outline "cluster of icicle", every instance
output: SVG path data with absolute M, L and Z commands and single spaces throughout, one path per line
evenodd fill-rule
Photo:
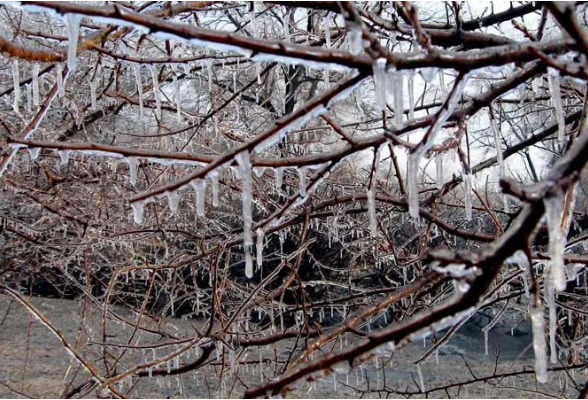
M 448 99 L 431 127 L 430 127 L 426 137 L 423 140 L 409 155 L 407 175 L 407 186 L 408 194 L 409 214 L 414 220 L 418 220 L 419 216 L 419 204 L 418 193 L 417 176 L 419 164 L 422 158 L 431 147 L 446 121 L 450 117 L 458 103 L 465 89 L 469 77 L 466 74 L 457 84 L 457 86 Z M 471 188 L 471 181 L 466 182 L 466 191 Z M 466 199 L 470 194 L 466 193 Z

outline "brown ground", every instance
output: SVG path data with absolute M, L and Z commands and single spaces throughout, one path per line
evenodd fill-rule
M 63 348 L 60 341 L 42 324 L 34 318 L 19 304 L 11 301 L 4 295 L 0 295 L 0 398 L 25 396 L 36 397 L 61 397 L 75 386 L 88 380 L 89 375 Z M 395 353 L 391 360 L 387 355 L 378 356 L 376 373 L 374 357 L 356 371 L 335 373 L 316 381 L 309 392 L 309 382 L 300 382 L 288 397 L 306 398 L 403 397 L 399 394 L 372 391 L 386 387 L 406 392 L 418 392 L 418 378 L 414 362 L 427 350 L 421 342 L 412 344 Z M 177 377 L 133 379 L 134 388 L 129 397 L 199 397 L 204 398 L 241 397 L 244 385 L 252 386 L 260 384 L 259 353 L 251 350 L 245 359 L 253 362 L 247 366 L 236 367 L 233 375 L 226 369 L 224 383 L 219 386 L 220 368 L 213 353 L 212 362 L 197 373 L 191 372 Z M 425 390 L 472 378 L 464 358 L 477 377 L 493 375 L 494 357 L 485 357 L 482 333 L 465 330 L 440 350 L 437 363 L 434 356 L 422 364 L 422 371 Z M 546 395 L 562 397 L 576 397 L 578 392 L 573 388 L 572 377 L 580 387 L 586 378 L 585 369 L 569 372 L 552 372 L 550 383 L 536 386 L 533 374 L 492 380 L 485 384 L 474 384 L 462 387 L 460 391 L 456 388 L 430 393 L 430 397 L 490 398 L 534 398 Z M 46 315 L 83 357 L 92 363 L 101 358 L 101 347 L 88 345 L 86 338 L 101 343 L 100 313 L 82 301 L 32 298 L 33 304 Z M 524 334 L 518 337 L 500 331 L 491 333 L 490 342 L 491 352 L 498 343 L 502 349 L 496 370 L 500 374 L 533 367 L 532 350 L 529 350 L 530 337 Z M 193 330 L 193 322 L 167 318 L 165 330 L 188 336 Z M 124 342 L 129 338 L 130 328 L 111 322 L 107 328 L 110 342 Z M 143 358 L 152 359 L 151 350 L 145 353 L 138 351 L 121 359 L 120 372 L 134 360 Z M 156 335 L 142 334 L 136 339 L 142 343 L 153 343 L 157 341 Z M 132 320 L 132 314 L 121 308 L 115 308 L 116 313 Z M 272 377 L 275 371 L 266 364 L 262 372 L 267 377 Z M 272 349 L 271 354 L 264 353 L 262 357 L 280 357 L 279 349 Z M 97 397 L 97 391 L 84 392 L 87 397 Z M 104 366 L 96 362 L 95 367 L 102 372 Z M 125 381 L 124 391 L 129 389 L 130 383 Z M 361 388 L 364 392 L 353 390 L 352 386 Z M 381 368 L 385 364 L 385 377 Z M 118 349 L 108 349 L 112 354 Z M 157 356 L 164 355 L 161 349 Z M 292 343 L 281 343 L 286 347 Z M 285 357 L 286 350 L 280 356 Z

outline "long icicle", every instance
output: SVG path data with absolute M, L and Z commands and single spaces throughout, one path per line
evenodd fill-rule
M 548 78 L 549 86 L 552 98 L 552 102 L 555 109 L 556 119 L 558 126 L 558 143 L 561 149 L 564 147 L 565 141 L 565 115 L 563 107 L 561 92 L 560 81 L 560 77 L 559 73 L 556 69 L 550 68 L 548 70 Z
M 33 105 L 35 106 L 39 106 L 40 104 L 39 83 L 39 77 L 38 79 L 39 71 L 39 65 L 38 63 L 34 63 L 32 69 L 32 79 L 33 101 Z
M 420 161 L 421 158 L 433 144 L 436 137 L 449 117 L 453 112 L 466 86 L 468 79 L 468 75 L 466 74 L 458 78 L 449 97 L 437 113 L 435 122 L 430 127 L 422 141 L 414 148 L 409 156 L 408 162 L 407 181 L 409 213 L 414 220 L 418 220 L 419 214 L 419 205 L 417 179 L 417 174 Z
M 65 95 L 64 90 L 63 73 L 63 69 L 62 64 L 58 63 L 55 70 L 56 72 L 56 78 L 58 89 L 58 94 L 61 99 Z
M 394 124 L 396 129 L 401 129 L 403 124 L 404 104 L 403 90 L 404 82 L 404 76 L 402 71 L 394 71 L 392 74 L 393 79 L 394 101 Z
M 559 190 L 555 196 L 547 197 L 544 200 L 548 232 L 549 234 L 549 251 L 551 259 L 551 279 L 555 290 L 562 291 L 566 289 L 566 274 L 565 269 L 564 254 L 566 238 L 563 235 L 561 224 L 564 205 L 565 193 Z
M 548 359 L 546 337 L 545 333 L 543 311 L 542 307 L 536 307 L 532 306 L 529 310 L 532 324 L 533 342 L 533 346 L 535 357 L 535 370 L 536 380 L 540 383 L 546 383 L 548 379 L 547 370 Z
M 156 103 L 156 115 L 158 119 L 161 119 L 162 113 L 161 106 L 161 102 L 159 86 L 157 72 L 157 70 L 154 65 L 151 65 L 150 68 L 153 84 L 153 90 L 154 96 Z
M 65 18 L 68 29 L 68 51 L 67 66 L 70 73 L 74 72 L 77 66 L 77 48 L 79 33 L 79 28 L 82 17 L 76 14 L 66 14 Z
M 557 323 L 557 312 L 555 300 L 555 290 L 553 282 L 550 278 L 546 272 L 545 277 L 545 297 L 549 313 L 549 331 L 550 353 L 550 362 L 553 364 L 557 363 L 556 335 Z M 546 268 L 549 273 L 551 268 Z
M 377 174 L 380 158 L 381 150 L 381 146 L 374 150 L 374 157 L 372 171 L 372 175 L 371 179 L 367 193 L 367 197 L 368 211 L 370 223 L 370 232 L 372 238 L 376 238 L 378 233 L 377 215 L 376 206 L 376 201 L 375 197 L 377 178 Z
M 241 169 L 242 179 L 242 193 L 243 231 L 245 258 L 245 274 L 247 278 L 253 278 L 253 262 L 251 252 L 253 244 L 252 229 L 252 174 L 251 176 L 252 171 L 249 151 L 245 150 L 237 155 L 236 159 Z
M 263 228 L 259 228 L 256 230 L 257 238 L 257 242 L 256 246 L 257 254 L 256 260 L 258 268 L 261 269 L 263 262 L 263 258 L 264 240 L 265 230 L 264 232 Z
M 20 93 L 20 87 L 19 66 L 18 59 L 14 59 L 12 65 L 12 71 L 14 90 L 14 99 L 13 110 L 17 113 L 19 113 Z
M 387 61 L 385 58 L 379 58 L 374 61 L 373 66 L 373 77 L 375 93 L 376 100 L 376 104 L 379 111 L 384 111 L 386 108 L 386 89 L 387 85 L 386 78 L 386 74 L 385 70 Z
M 472 219 L 472 176 L 469 167 L 463 169 L 463 173 L 462 175 L 464 183 L 464 192 L 466 220 L 469 221 Z
M 409 121 L 414 119 L 414 108 L 415 104 L 414 93 L 414 73 L 410 72 L 408 76 L 407 84 L 408 92 L 409 110 L 408 117 Z
M 137 91 L 138 95 L 139 105 L 139 115 L 141 120 L 143 120 L 144 109 L 143 102 L 143 87 L 141 73 L 141 65 L 139 64 L 132 64 L 132 68 L 134 72 Z

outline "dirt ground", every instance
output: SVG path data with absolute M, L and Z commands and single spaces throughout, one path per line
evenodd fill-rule
M 365 362 L 363 366 L 350 371 L 338 370 L 313 382 L 298 382 L 287 396 L 291 398 L 379 398 L 426 397 L 420 392 L 462 381 L 473 379 L 472 373 L 480 380 L 495 373 L 502 375 L 526 369 L 532 370 L 534 360 L 530 338 L 524 320 L 519 327 L 507 330 L 498 328 L 490 331 L 488 346 L 490 355 L 485 355 L 484 335 L 477 328 L 466 326 L 434 355 L 421 364 L 422 382 L 415 363 L 431 346 L 430 340 L 415 342 L 391 354 L 381 353 Z M 90 376 L 65 349 L 56 335 L 24 309 L 20 304 L 0 294 L 0 398 L 23 397 L 62 397 L 76 387 L 88 381 Z M 125 380 L 117 387 L 130 397 L 197 398 L 241 398 L 245 386 L 252 387 L 279 374 L 280 364 L 265 362 L 269 359 L 282 361 L 287 355 L 292 342 L 281 342 L 281 346 L 263 354 L 251 349 L 241 354 L 229 352 L 227 356 L 237 360 L 232 371 L 228 368 L 222 371 L 214 352 L 209 363 L 198 371 L 171 377 L 134 378 Z M 84 301 L 37 298 L 29 298 L 36 308 L 49 319 L 78 353 L 101 373 L 106 369 L 101 362 L 104 350 L 111 355 L 121 355 L 121 348 L 96 346 L 90 342 L 102 343 L 101 312 Z M 508 398 L 575 397 L 586 378 L 586 370 L 578 369 L 567 372 L 550 372 L 550 383 L 537 385 L 533 373 L 490 380 L 428 393 L 429 398 Z M 198 326 L 192 321 L 168 318 L 160 323 L 159 328 L 177 337 L 192 337 Z M 133 328 L 119 323 L 108 322 L 106 341 L 110 343 L 128 343 Z M 125 352 L 118 361 L 117 372 L 123 371 L 135 362 L 153 359 L 152 350 L 134 350 Z M 136 333 L 131 343 L 158 343 L 159 336 L 147 333 Z M 114 307 L 112 311 L 131 322 L 136 317 L 124 308 Z M 102 394 L 91 388 L 84 388 L 77 393 L 86 397 L 95 397 Z M 177 347 L 168 346 L 160 349 L 156 355 L 160 357 Z M 196 354 L 190 354 L 176 361 L 181 364 L 193 360 Z M 496 348 L 500 348 L 500 356 L 496 357 Z M 261 369 L 259 358 L 265 360 Z

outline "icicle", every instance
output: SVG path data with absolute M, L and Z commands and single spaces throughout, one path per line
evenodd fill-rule
M 534 78 L 532 82 L 532 91 L 533 91 L 535 96 L 539 96 L 540 86 L 542 78 Z
M 306 167 L 301 167 L 299 168 L 298 169 L 299 175 L 300 195 L 302 198 L 306 198 L 307 194 L 306 185 L 307 187 L 306 178 Z
M 68 29 L 68 53 L 67 66 L 70 74 L 75 71 L 77 64 L 77 48 L 79 33 L 79 28 L 80 22 L 82 18 L 80 15 L 72 14 L 66 14 L 65 17 Z
M 58 153 L 61 159 L 61 165 L 67 165 L 69 161 L 69 155 L 70 151 L 68 150 L 61 150 L 63 151 L 59 151 Z
M 284 15 L 282 20 L 283 24 L 284 32 L 284 40 L 288 42 L 290 41 L 290 32 L 289 19 L 291 11 L 289 7 L 287 11 Z
M 57 64 L 56 65 L 56 78 L 58 89 L 58 94 L 61 99 L 64 95 L 64 90 L 63 73 L 63 69 L 62 65 L 59 63 Z
M 362 52 L 363 48 L 363 40 L 361 27 L 354 23 L 349 27 L 349 47 L 351 55 L 358 55 Z
M 424 382 L 424 380 L 421 367 L 420 364 L 417 364 L 417 372 L 419 384 L 421 392 L 422 393 L 424 393 L 426 390 Z
M 253 201 L 252 187 L 251 164 L 249 151 L 245 150 L 237 155 L 236 159 L 241 169 L 242 177 L 242 196 L 243 222 L 244 226 L 243 230 L 245 258 L 246 262 L 245 269 L 246 278 L 251 278 L 253 275 L 253 266 L 251 252 L 251 247 L 253 246 L 252 229 L 252 199 Z
M 380 146 L 374 150 L 374 154 L 373 167 L 374 168 L 367 194 L 368 211 L 370 222 L 370 232 L 372 238 L 376 238 L 378 233 L 376 206 L 375 194 L 376 186 L 377 179 L 378 169 L 382 147 Z
M 139 64 L 132 64 L 132 68 L 134 72 L 137 90 L 139 103 L 139 114 L 141 121 L 143 118 L 144 111 L 143 104 L 143 87 L 141 73 L 141 65 Z
M 552 68 L 548 68 L 548 80 L 551 94 L 552 98 L 552 104 L 554 105 L 558 127 L 558 142 L 560 147 L 563 147 L 565 143 L 565 116 L 562 101 L 561 91 L 560 84 L 560 76 L 557 70 Z
M 215 174 L 212 179 L 212 206 L 216 208 L 219 204 L 219 178 L 217 174 Z
M 426 83 L 431 83 L 436 75 L 438 71 L 438 68 L 433 67 L 429 67 L 427 68 L 423 68 L 419 71 L 421 75 L 421 76 Z
M 444 175 L 443 170 L 443 160 L 444 156 L 443 153 L 437 153 L 435 157 L 436 173 L 436 186 L 440 189 L 443 185 L 444 180 L 443 175 Z
M 420 152 L 418 153 L 414 153 L 409 155 L 408 163 L 407 176 L 408 201 L 409 205 L 409 213 L 412 219 L 418 220 L 419 216 L 419 201 L 418 196 L 417 175 L 418 171 L 419 163 L 421 156 Z
M 445 122 L 453 112 L 466 86 L 468 79 L 468 75 L 464 75 L 453 92 L 451 97 L 446 100 L 446 104 L 438 115 L 434 123 L 429 129 L 424 140 L 409 155 L 408 164 L 407 178 L 409 213 L 413 219 L 418 220 L 419 210 L 419 206 L 417 180 L 417 175 L 420 159 L 433 144 L 435 139 Z
M 38 77 L 39 71 L 39 65 L 38 63 L 34 63 L 32 69 L 32 79 L 33 101 L 33 105 L 35 106 L 39 106 L 40 102 L 39 95 L 39 81 Z
M 41 149 L 37 147 L 29 147 L 30 158 L 31 162 L 33 162 L 37 160 L 39 156 L 40 152 Z
M 258 85 L 262 85 L 262 79 L 261 77 L 262 67 L 260 63 L 256 63 L 255 66 L 255 71 L 257 78 L 257 83 Z M 259 91 L 256 91 L 256 95 L 258 95 Z
M 485 329 L 483 330 L 484 340 L 485 356 L 488 356 L 489 354 L 489 330 Z
M 153 91 L 156 103 L 156 115 L 158 119 L 161 119 L 162 113 L 161 106 L 161 102 L 159 86 L 157 72 L 157 70 L 154 65 L 151 65 L 150 68 L 153 84 Z
M 386 71 L 385 71 L 387 60 L 384 58 L 379 58 L 374 61 L 373 66 L 373 73 L 374 85 L 376 98 L 376 102 L 377 108 L 381 111 L 385 111 L 386 107 L 386 89 L 387 85 L 386 80 Z
M 252 35 L 253 37 L 257 37 L 258 35 L 258 28 L 256 18 L 255 10 L 253 10 L 249 12 L 249 16 L 250 22 L 252 26 Z
M 193 181 L 192 180 L 191 184 L 194 190 L 196 206 L 196 210 L 197 216 L 201 217 L 205 216 L 205 211 L 206 189 L 206 181 L 203 179 L 197 179 Z
M 132 157 L 128 157 L 126 160 L 129 166 L 130 179 L 130 183 L 134 186 L 136 186 L 137 179 L 138 161 L 136 158 Z
M 177 192 L 175 191 L 167 191 L 166 194 L 168 199 L 168 203 L 170 210 L 171 213 L 173 214 L 177 212 L 179 204 L 179 196 Z
M 27 112 L 30 113 L 31 113 L 32 109 L 32 86 L 31 84 L 27 84 L 25 88 L 26 92 L 26 102 Z
M 172 76 L 173 85 L 174 89 L 174 95 L 176 104 L 177 116 L 177 122 L 180 123 L 181 121 L 181 107 L 180 86 L 177 77 L 177 69 L 175 64 L 171 64 Z
M 556 195 L 551 197 L 546 197 L 544 201 L 548 231 L 549 233 L 549 251 L 551 259 L 551 277 L 554 289 L 558 291 L 563 291 L 566 287 L 566 276 L 564 258 L 564 254 L 566 238 L 562 235 L 561 219 L 563 212 L 563 207 L 565 195 L 561 190 Z
M 468 171 L 464 170 L 462 176 L 463 176 L 464 186 L 465 206 L 466 220 L 469 221 L 472 219 L 472 177 L 471 173 L 468 167 Z
M 19 68 L 18 59 L 14 59 L 12 65 L 12 71 L 14 90 L 14 101 L 13 108 L 14 112 L 19 113 L 20 91 L 20 87 Z
M 278 167 L 274 170 L 275 174 L 276 184 L 276 190 L 280 191 L 282 186 L 283 180 L 283 169 Z
M 414 93 L 414 73 L 411 71 L 408 76 L 408 92 L 409 110 L 408 119 L 410 120 L 414 119 L 414 108 L 415 104 Z
M 443 70 L 440 70 L 438 75 L 439 79 L 439 84 L 443 97 L 446 97 L 447 93 L 446 84 L 445 86 L 445 81 L 444 77 L 445 75 Z
M 501 137 L 499 129 L 494 118 L 490 115 L 490 123 L 493 134 L 494 141 L 496 152 L 497 161 L 499 168 L 499 177 L 504 179 L 505 175 L 505 170 L 504 159 L 502 150 L 500 137 Z
M 550 352 L 550 360 L 553 364 L 557 363 L 556 339 L 557 317 L 557 313 L 555 301 L 555 293 L 552 280 L 548 279 L 546 274 L 545 279 L 545 299 L 549 312 L 549 330 Z
M 377 217 L 376 210 L 375 199 L 375 195 L 374 191 L 371 186 L 367 191 L 367 197 L 368 211 L 370 222 L 370 232 L 372 238 L 376 238 L 378 233 Z
M 207 59 L 206 62 L 207 72 L 208 80 L 209 92 L 212 92 L 213 71 L 212 66 L 212 61 L 209 59 Z
M 131 208 L 132 206 L 134 220 L 135 224 L 139 225 L 143 223 L 144 207 L 145 203 L 142 201 L 138 201 L 140 202 L 131 203 Z
M 91 79 L 90 84 L 91 104 L 91 108 L 94 112 L 97 108 L 97 104 L 96 89 L 96 84 L 93 79 L 92 81 Z
M 531 319 L 533 336 L 533 346 L 535 357 L 535 368 L 536 380 L 541 383 L 546 383 L 548 379 L 547 370 L 547 347 L 544 326 L 544 322 L 543 311 L 541 307 L 531 307 L 529 311 Z
M 263 228 L 259 228 L 256 230 L 257 238 L 257 242 L 256 246 L 257 254 L 256 261 L 257 259 L 257 267 L 261 269 L 263 261 L 264 238 L 265 232 Z
M 330 48 L 332 44 L 331 41 L 331 31 L 330 33 L 331 18 L 330 14 L 327 14 L 324 19 L 324 28 L 326 47 Z
M 323 72 L 324 84 L 324 88 L 327 89 L 330 83 L 330 71 L 326 69 Z
M 404 108 L 403 101 L 403 96 L 404 76 L 402 72 L 398 71 L 394 71 L 392 74 L 393 79 L 394 101 L 394 124 L 396 129 L 402 129 Z

